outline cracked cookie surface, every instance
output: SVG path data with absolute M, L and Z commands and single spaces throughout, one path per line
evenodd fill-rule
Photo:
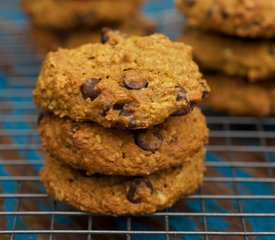
M 137 176 L 148 175 L 160 170 L 179 165 L 185 161 L 187 157 L 201 149 L 208 142 L 208 131 L 205 119 L 200 110 L 196 108 L 193 112 L 185 116 L 170 118 L 165 122 L 149 129 L 131 131 L 116 129 L 106 129 L 94 123 L 89 122 L 79 123 L 73 121 L 67 118 L 61 119 L 52 115 L 45 115 L 40 118 L 39 125 L 39 131 L 43 145 L 46 151 L 55 158 L 77 169 L 86 170 L 88 174 L 98 173 L 106 175 L 124 175 Z
M 37 107 L 45 111 L 50 111 L 61 118 L 67 116 L 76 121 L 94 121 L 107 128 L 113 127 L 129 129 L 136 129 L 147 128 L 161 123 L 170 116 L 186 115 L 192 110 L 194 106 L 202 101 L 208 96 L 209 88 L 199 71 L 198 67 L 192 59 L 192 51 L 190 47 L 182 43 L 171 42 L 165 35 L 155 34 L 145 37 L 125 37 L 117 32 L 108 32 L 102 36 L 103 44 L 88 44 L 72 50 L 60 49 L 56 52 L 49 53 L 44 63 L 34 91 L 34 97 Z
M 59 201 L 70 205 L 82 211 L 110 215 L 120 215 L 147 214 L 169 207 L 176 202 L 181 195 L 187 195 L 195 191 L 202 182 L 204 169 L 204 150 L 200 150 L 199 152 L 188 158 L 184 166 L 159 172 L 143 178 L 139 177 L 103 176 L 99 175 L 87 176 L 80 171 L 75 170 L 64 164 L 52 158 L 48 158 L 41 172 L 41 179 L 45 186 L 50 196 Z
M 176 0 L 179 9 L 186 15 L 189 26 L 196 27 L 217 32 L 221 32 L 226 34 L 243 37 L 250 37 L 254 38 L 256 37 L 271 38 L 275 37 L 275 1 L 271 0 Z

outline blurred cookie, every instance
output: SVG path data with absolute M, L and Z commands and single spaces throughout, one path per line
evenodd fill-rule
M 73 48 L 78 47 L 84 44 L 91 43 L 97 43 L 101 41 L 100 37 L 100 33 L 104 26 L 106 27 L 118 30 L 131 35 L 147 35 L 152 34 L 155 30 L 155 24 L 151 20 L 139 17 L 137 18 L 128 20 L 127 22 L 119 24 L 108 24 L 97 27 L 92 29 L 88 28 L 84 28 L 76 30 L 70 31 L 62 31 L 52 30 L 47 28 L 43 28 L 31 25 L 30 30 L 31 41 L 33 42 L 38 52 L 42 55 L 44 55 L 50 51 L 56 51 L 59 47 L 66 48 Z
M 43 145 L 47 152 L 55 158 L 77 169 L 87 170 L 88 174 L 98 173 L 106 175 L 118 175 L 139 176 L 152 174 L 154 172 L 181 164 L 185 161 L 187 157 L 193 154 L 203 147 L 207 143 L 208 137 L 208 131 L 205 118 L 197 107 L 194 111 L 186 116 L 170 118 L 164 123 L 158 126 L 144 130 L 130 131 L 115 129 L 106 129 L 92 122 L 78 123 L 67 118 L 63 119 L 50 115 L 44 115 L 39 124 L 39 130 L 42 140 Z
M 118 32 L 107 32 L 102 39 L 105 44 L 88 44 L 72 50 L 60 49 L 56 52 L 50 52 L 44 63 L 34 91 L 34 99 L 37 107 L 45 111 L 50 111 L 60 117 L 67 116 L 76 121 L 94 121 L 106 128 L 114 127 L 126 129 L 138 129 L 147 128 L 162 123 L 170 116 L 180 116 L 188 114 L 194 107 L 208 96 L 209 90 L 207 83 L 203 80 L 198 67 L 192 59 L 191 47 L 179 42 L 173 42 L 163 34 L 155 34 L 145 37 L 132 36 L 128 38 Z
M 138 15 L 140 6 L 143 0 L 133 0 L 129 1 L 125 0 L 102 0 L 98 1 L 90 0 L 79 1 L 73 0 L 22 0 L 22 5 L 24 9 L 29 16 L 33 24 L 41 27 L 45 27 L 54 29 L 65 30 L 77 28 L 81 26 L 93 27 L 99 24 L 113 22 L 119 23 L 120 22 L 126 21 Z
M 275 114 L 275 81 L 273 80 L 256 83 L 249 83 L 243 79 L 235 77 L 230 77 L 225 75 L 219 74 L 206 74 L 205 77 L 207 81 L 211 88 L 211 93 L 206 103 L 207 106 L 212 109 L 229 113 L 235 115 L 243 115 L 262 116 L 266 116 Z
M 275 37 L 275 1 L 271 0 L 176 0 L 179 9 L 186 15 L 189 26 L 195 27 L 236 36 L 245 37 L 258 37 L 271 38 Z
M 111 215 L 117 215 L 148 214 L 171 206 L 179 199 L 181 195 L 186 195 L 195 191 L 202 182 L 204 169 L 204 149 L 188 158 L 183 166 L 159 172 L 146 177 L 135 177 L 105 176 L 101 175 L 87 176 L 80 171 L 74 169 L 52 158 L 48 158 L 41 172 L 41 179 L 45 186 L 49 195 L 57 200 L 70 205 L 83 211 Z
M 222 35 L 208 33 L 192 29 L 186 29 L 179 40 L 193 47 L 195 59 L 202 69 L 207 70 L 218 70 L 230 75 L 245 77 L 252 81 L 264 80 L 267 78 L 271 78 L 275 76 L 275 41 L 247 39 L 229 37 Z

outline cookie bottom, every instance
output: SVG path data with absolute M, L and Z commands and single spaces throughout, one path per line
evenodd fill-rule
M 204 74 L 211 89 L 211 95 L 205 103 L 207 107 L 217 111 L 226 112 L 233 115 L 240 115 L 263 116 L 267 116 L 275 114 L 275 81 L 269 80 L 264 81 L 256 83 L 250 83 L 243 79 L 236 77 L 231 77 L 221 74 Z
M 139 177 L 106 176 L 100 175 L 87 176 L 82 172 L 74 169 L 52 158 L 48 157 L 45 165 L 41 172 L 41 179 L 44 184 L 49 195 L 59 201 L 70 205 L 85 212 L 89 212 L 116 216 L 121 215 L 146 214 L 169 207 L 175 203 L 181 195 L 186 195 L 195 191 L 202 182 L 204 169 L 204 156 L 205 150 L 201 149 L 199 152 L 190 157 L 183 166 L 162 171 L 143 178 Z

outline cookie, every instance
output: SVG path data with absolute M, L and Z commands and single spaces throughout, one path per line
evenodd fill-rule
M 76 121 L 94 121 L 106 128 L 115 127 L 119 128 L 134 129 L 148 128 L 161 123 L 170 116 L 176 116 L 185 115 L 192 111 L 193 107 L 202 101 L 208 96 L 209 88 L 206 82 L 202 78 L 197 65 L 192 59 L 192 48 L 182 43 L 171 42 L 165 35 L 155 34 L 145 37 L 126 37 L 119 33 L 110 31 L 102 35 L 102 41 L 106 44 L 88 44 L 72 50 L 60 49 L 56 52 L 48 54 L 43 66 L 34 91 L 34 99 L 37 107 L 45 111 L 51 111 L 59 117 L 67 116 Z
M 44 28 L 38 27 L 31 24 L 30 31 L 31 40 L 35 46 L 39 54 L 43 56 L 50 51 L 56 51 L 59 47 L 66 48 L 73 48 L 78 47 L 84 44 L 91 43 L 96 43 L 100 42 L 100 33 L 103 28 L 106 27 L 119 30 L 124 32 L 128 34 L 145 35 L 152 34 L 155 30 L 155 23 L 148 19 L 137 17 L 139 18 L 131 19 L 124 23 L 118 24 L 112 24 L 110 23 L 91 29 L 84 28 L 71 31 L 60 31 Z
M 49 195 L 59 201 L 70 205 L 76 208 L 86 212 L 98 213 L 108 215 L 121 215 L 148 214 L 171 206 L 179 199 L 181 195 L 187 195 L 195 191 L 202 182 L 204 169 L 204 149 L 188 158 L 183 166 L 162 171 L 146 177 L 133 177 L 111 176 L 96 175 L 90 176 L 85 175 L 82 171 L 75 170 L 67 165 L 50 157 L 46 162 L 44 167 L 41 172 L 41 179 L 44 184 Z
M 77 169 L 86 170 L 89 175 L 96 173 L 107 175 L 118 175 L 135 176 L 148 175 L 159 170 L 179 165 L 189 156 L 196 152 L 206 144 L 208 139 L 208 131 L 205 119 L 200 110 L 196 108 L 193 112 L 186 116 L 170 118 L 165 122 L 160 125 L 144 130 L 139 130 L 131 131 L 116 129 L 106 129 L 94 123 L 88 122 L 78 123 L 66 118 L 61 119 L 52 115 L 44 115 L 39 122 L 39 132 L 41 136 L 43 145 L 47 152 L 55 158 L 66 163 Z
M 37 26 L 61 30 L 66 30 L 78 28 L 80 26 L 93 27 L 102 23 L 117 22 L 117 23 L 125 21 L 138 15 L 140 5 L 142 1 L 140 0 L 133 0 L 129 1 L 125 0 L 102 0 L 98 1 L 88 0 L 84 1 L 66 0 L 26 0 L 22 0 L 22 5 L 24 9 L 29 16 L 33 24 Z
M 275 2 L 271 0 L 202 0 L 176 0 L 178 7 L 187 17 L 188 26 L 195 27 L 207 30 L 224 33 L 230 35 L 255 38 L 258 37 L 267 38 L 271 38 L 275 37 Z
M 275 76 L 275 42 L 270 40 L 246 39 L 229 37 L 223 35 L 213 34 L 191 29 L 186 29 L 179 40 L 193 47 L 195 59 L 202 69 L 209 70 L 217 70 L 230 75 L 244 77 L 251 81 L 266 80 L 266 78 L 271 78 Z
M 262 116 L 266 116 L 275 114 L 275 80 L 266 81 L 255 83 L 249 83 L 245 80 L 240 78 L 234 77 L 230 77 L 225 75 L 219 74 L 206 74 L 205 76 L 211 88 L 211 94 L 206 103 L 208 107 L 215 110 L 229 113 L 235 115 L 243 115 Z

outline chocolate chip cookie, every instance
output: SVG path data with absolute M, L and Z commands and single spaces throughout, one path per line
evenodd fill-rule
M 207 30 L 243 37 L 250 37 L 254 38 L 256 37 L 271 38 L 275 37 L 275 2 L 272 0 L 176 0 L 178 6 L 181 11 L 186 14 L 189 26 L 196 27 Z
M 165 35 L 155 34 L 145 37 L 132 36 L 127 38 L 123 34 L 105 30 L 101 36 L 102 44 L 88 44 L 72 50 L 60 49 L 56 52 L 48 54 L 41 71 L 34 93 L 35 102 L 37 107 L 45 111 L 51 111 L 59 117 L 67 116 L 76 121 L 94 121 L 106 128 L 114 127 L 128 129 L 138 129 L 147 128 L 161 123 L 170 116 L 180 116 L 188 114 L 195 106 L 206 98 L 210 90 L 206 82 L 202 77 L 197 65 L 192 59 L 192 51 L 190 47 L 182 43 L 171 42 Z
M 275 114 L 275 81 L 273 80 L 265 81 L 257 83 L 249 83 L 245 80 L 240 78 L 234 77 L 230 77 L 225 75 L 219 74 L 206 74 L 205 76 L 211 88 L 211 94 L 206 104 L 210 108 L 219 111 L 227 112 L 231 114 L 238 115 L 266 116 Z
M 61 30 L 67 30 L 77 28 L 80 26 L 92 27 L 102 23 L 117 22 L 122 22 L 132 18 L 138 15 L 140 5 L 142 1 L 140 0 L 102 0 L 98 1 L 88 0 L 83 1 L 69 0 L 22 0 L 22 6 L 31 19 L 32 23 L 40 27 L 51 28 Z
M 275 76 L 275 42 L 270 40 L 246 39 L 229 37 L 222 35 L 208 33 L 192 29 L 185 29 L 184 34 L 178 39 L 181 41 L 192 46 L 193 47 L 195 59 L 202 69 L 209 70 L 218 70 L 230 75 L 245 77 L 251 81 L 266 80 L 266 78 L 271 78 Z
M 83 211 L 111 215 L 117 215 L 148 214 L 171 206 L 180 196 L 189 194 L 196 190 L 203 180 L 204 164 L 204 149 L 188 158 L 183 166 L 167 170 L 162 171 L 146 177 L 132 177 L 110 176 L 97 175 L 89 176 L 82 172 L 74 169 L 52 158 L 48 158 L 44 167 L 41 173 L 41 180 L 45 185 L 49 195 L 59 201 L 70 205 Z
M 165 122 L 160 125 L 144 130 L 129 131 L 117 129 L 106 129 L 94 123 L 88 122 L 78 123 L 66 118 L 61 119 L 52 115 L 44 115 L 39 122 L 39 130 L 45 150 L 55 158 L 66 163 L 77 169 L 87 170 L 87 174 L 99 173 L 106 175 L 122 175 L 135 176 L 148 175 L 161 169 L 177 166 L 183 162 L 187 157 L 196 152 L 206 144 L 208 139 L 208 131 L 205 119 L 200 110 L 196 108 L 193 112 L 186 116 L 170 118 Z
M 114 24 L 110 23 L 106 24 L 90 29 L 84 28 L 71 31 L 60 31 L 44 28 L 38 27 L 31 24 L 30 31 L 31 40 L 35 46 L 39 54 L 43 56 L 50 51 L 56 51 L 59 47 L 66 48 L 73 48 L 89 43 L 96 43 L 100 42 L 100 34 L 101 30 L 105 27 L 122 31 L 128 34 L 143 35 L 147 35 L 151 34 L 155 32 L 155 23 L 148 19 L 139 17 L 137 18 L 131 19 L 126 22 L 119 24 Z

